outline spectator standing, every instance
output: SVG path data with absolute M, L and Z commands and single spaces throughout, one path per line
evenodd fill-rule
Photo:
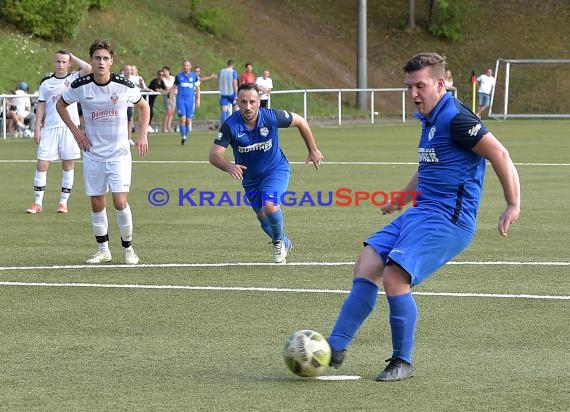
M 446 59 L 434 53 L 422 53 L 412 57 L 404 66 L 405 82 L 421 123 L 421 134 L 418 147 L 419 165 L 410 180 L 401 190 L 408 194 L 403 201 L 385 205 L 381 209 L 382 214 L 390 214 L 401 210 L 415 198 L 414 205 L 366 240 L 354 266 L 352 287 L 342 306 L 328 340 L 332 348 L 331 366 L 338 368 L 343 362 L 348 347 L 376 305 L 380 282 L 387 296 L 391 334 L 392 353 L 384 370 L 376 377 L 377 381 L 399 381 L 413 376 L 412 360 L 418 311 L 411 289 L 420 284 L 469 245 L 474 236 L 487 159 L 491 164 L 502 186 L 506 205 L 498 220 L 498 232 L 506 237 L 510 226 L 518 219 L 520 211 L 520 187 L 518 174 L 507 150 L 466 106 L 445 90 L 444 82 Z
M 446 91 L 449 91 L 455 94 L 457 89 L 454 85 L 453 75 L 451 70 L 446 70 L 444 81 L 445 83 L 445 87 Z
M 312 162 L 317 170 L 324 158 L 317 147 L 311 130 L 306 120 L 297 114 L 288 111 L 260 108 L 259 90 L 254 83 L 244 83 L 238 88 L 237 102 L 239 110 L 233 114 L 221 125 L 219 133 L 212 145 L 209 156 L 210 163 L 221 170 L 226 172 L 233 178 L 241 181 L 247 197 L 261 225 L 262 230 L 271 238 L 274 250 L 274 263 L 278 264 L 285 263 L 288 253 L 292 247 L 292 243 L 285 233 L 280 201 L 287 190 L 290 174 L 289 163 L 279 144 L 278 128 L 296 127 L 301 135 L 309 152 L 306 163 Z M 228 146 L 232 146 L 235 163 L 231 163 L 224 155 Z
M 133 112 L 133 103 L 129 101 L 127 103 L 127 109 L 128 131 L 128 140 L 131 146 L 135 146 L 135 142 L 132 139 L 132 135 L 134 127 Z M 124 64 L 123 68 L 121 73 L 125 80 L 131 81 L 132 69 L 132 65 Z
M 238 85 L 238 86 L 245 83 L 255 83 L 256 79 L 256 77 L 254 73 L 253 72 L 253 67 L 251 63 L 247 62 L 245 65 L 245 72 L 242 73 L 239 78 Z
M 153 91 L 147 86 L 143 77 L 139 74 L 137 66 L 131 65 L 130 75 L 129 79 L 133 84 L 143 92 L 148 92 Z M 131 132 L 134 132 L 134 112 L 131 122 Z M 149 122 L 148 132 L 154 132 L 153 128 L 151 127 Z M 130 145 L 133 145 L 132 141 Z
M 488 68 L 485 74 L 480 75 L 477 79 L 479 85 L 478 92 L 478 110 L 476 114 L 480 119 L 484 111 L 485 111 L 489 108 L 491 99 L 491 95 L 496 83 L 496 79 L 493 76 L 493 70 L 490 68 Z
M 256 83 L 260 91 L 260 103 L 261 107 L 265 108 L 269 107 L 269 102 L 270 94 L 273 88 L 273 83 L 271 77 L 270 79 L 270 74 L 269 70 L 264 70 L 262 75 L 256 79 Z
M 160 93 L 164 93 L 166 90 L 163 80 L 164 74 L 164 70 L 159 70 L 156 77 L 149 82 L 149 89 L 155 92 Z M 151 124 L 154 117 L 154 107 L 155 101 L 158 95 L 154 94 L 150 94 L 148 99 L 150 110 L 149 129 L 151 126 Z M 157 132 L 158 125 L 156 130 Z
M 192 119 L 196 108 L 200 106 L 200 88 L 197 84 L 198 78 L 192 70 L 192 63 L 188 60 L 183 61 L 183 71 L 177 74 L 175 77 L 173 92 L 176 96 L 176 102 L 177 112 L 179 119 L 179 129 L 181 137 L 181 145 L 187 145 L 188 136 L 192 130 Z
M 36 111 L 37 119 L 35 131 L 35 141 L 38 145 L 37 152 L 37 164 L 34 179 L 34 201 L 32 205 L 26 212 L 30 214 L 36 214 L 42 212 L 42 208 L 50 162 L 61 160 L 63 172 L 61 184 L 61 193 L 57 213 L 68 214 L 68 202 L 73 186 L 75 160 L 80 158 L 80 149 L 71 132 L 56 111 L 56 103 L 64 92 L 74 80 L 91 73 L 91 65 L 77 57 L 65 49 L 60 49 L 55 54 L 54 62 L 55 72 L 43 78 L 38 91 L 38 103 Z M 80 123 L 77 104 L 71 104 L 67 108 L 71 121 L 78 127 Z M 72 63 L 79 64 L 79 70 L 69 73 Z
M 201 74 L 201 69 L 199 66 L 195 66 L 197 67 L 194 67 L 194 72 L 198 78 L 198 83 L 197 81 L 198 86 L 201 86 L 201 82 L 207 81 L 213 79 L 217 79 L 217 74 L 215 73 L 211 73 L 210 75 L 202 77 Z
M 221 112 L 220 125 L 232 114 L 232 110 L 235 104 L 238 89 L 237 72 L 234 65 L 234 60 L 229 59 L 225 68 L 221 69 L 218 75 L 218 83 L 220 95 L 219 105 L 220 104 Z
M 163 123 L 163 128 L 164 132 L 173 132 L 174 130 L 172 124 L 174 112 L 176 107 L 175 100 L 175 96 L 173 90 L 175 78 L 172 74 L 171 70 L 169 66 L 163 66 L 162 70 L 164 74 L 162 79 L 165 87 L 166 93 L 164 97 L 165 113 L 165 117 Z
M 94 72 L 74 81 L 58 101 L 56 107 L 59 114 L 72 133 L 79 146 L 84 152 L 84 183 L 86 194 L 90 197 L 92 213 L 91 222 L 98 247 L 97 251 L 86 263 L 97 264 L 112 261 L 109 245 L 108 224 L 106 210 L 106 194 L 110 186 L 126 264 L 138 264 L 139 258 L 132 247 L 133 229 L 132 213 L 128 201 L 128 194 L 131 184 L 132 159 L 128 140 L 127 102 L 131 102 L 139 109 L 140 129 L 135 148 L 140 157 L 144 157 L 148 152 L 147 130 L 150 111 L 147 102 L 133 83 L 121 76 L 111 72 L 114 55 L 113 47 L 107 40 L 96 40 L 90 45 L 89 53 Z M 66 107 L 75 102 L 80 102 L 85 116 L 85 131 L 80 130 L 73 122 Z

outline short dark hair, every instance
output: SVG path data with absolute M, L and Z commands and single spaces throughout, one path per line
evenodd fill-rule
M 428 67 L 432 75 L 436 77 L 444 77 L 446 68 L 447 60 L 445 56 L 442 56 L 436 53 L 421 53 L 416 55 L 409 59 L 403 68 L 404 72 L 407 73 L 414 72 L 423 69 L 424 67 Z
M 93 57 L 93 55 L 96 50 L 103 49 L 108 51 L 111 56 L 113 56 L 114 55 L 114 51 L 112 46 L 110 42 L 106 40 L 95 40 L 91 45 L 89 50 L 90 56 L 91 57 Z
M 242 83 L 238 88 L 238 93 L 242 90 L 254 90 L 260 93 L 260 90 L 256 83 Z

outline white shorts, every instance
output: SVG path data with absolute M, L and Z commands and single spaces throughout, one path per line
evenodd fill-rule
M 67 126 L 61 126 L 42 130 L 40 144 L 38 145 L 37 156 L 38 160 L 52 161 L 63 160 L 70 160 L 79 159 L 81 155 L 80 149 L 71 132 Z
M 105 195 L 110 187 L 113 193 L 129 192 L 131 182 L 132 160 L 130 155 L 110 161 L 99 161 L 91 159 L 88 155 L 84 155 L 84 163 L 83 168 L 85 192 L 87 196 L 98 196 Z

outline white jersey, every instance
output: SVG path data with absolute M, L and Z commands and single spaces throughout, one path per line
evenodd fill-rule
M 43 125 L 44 130 L 57 127 L 66 126 L 56 110 L 56 104 L 63 93 L 71 84 L 75 80 L 80 77 L 79 72 L 77 71 L 70 74 L 63 78 L 56 77 L 55 73 L 45 77 L 41 82 L 38 93 L 38 102 L 45 102 L 45 117 Z M 79 126 L 79 116 L 76 102 L 66 107 L 74 124 Z
M 135 104 L 142 98 L 140 90 L 122 76 L 112 73 L 109 82 L 105 84 L 97 84 L 92 73 L 74 81 L 61 97 L 65 103 L 70 104 L 78 101 L 81 105 L 84 118 L 86 134 L 91 143 L 91 148 L 83 155 L 98 161 L 106 161 L 115 160 L 125 156 L 130 156 L 130 147 L 128 130 L 127 107 L 129 102 Z
M 256 79 L 256 84 L 270 90 L 273 89 L 273 83 L 271 78 L 269 78 L 265 79 L 261 76 Z M 260 91 L 260 99 L 263 100 L 268 100 L 270 96 L 262 91 Z
M 17 114 L 25 118 L 27 117 L 31 110 L 31 100 L 27 92 L 19 89 L 14 92 L 19 97 L 14 97 L 12 100 L 14 105 L 16 106 L 16 110 Z

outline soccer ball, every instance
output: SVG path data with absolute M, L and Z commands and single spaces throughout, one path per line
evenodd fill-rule
M 315 331 L 306 329 L 293 332 L 287 339 L 284 350 L 283 355 L 286 364 L 289 370 L 295 374 L 302 377 L 314 377 L 320 375 L 323 371 L 329 365 L 331 357 L 331 349 L 326 339 L 319 333 Z

